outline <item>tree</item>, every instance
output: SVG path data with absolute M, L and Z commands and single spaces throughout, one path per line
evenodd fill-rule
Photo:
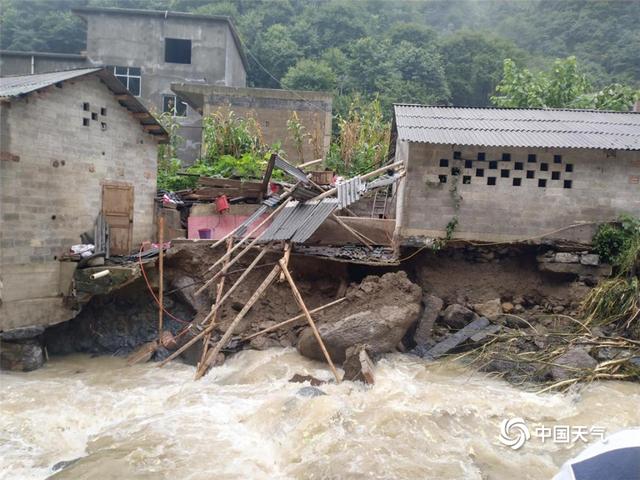
M 327 91 L 332 91 L 336 85 L 336 76 L 329 65 L 325 62 L 320 60 L 302 59 L 289 69 L 281 82 L 282 86 L 289 89 Z
M 640 96 L 640 91 L 632 88 L 616 84 L 599 91 L 594 91 L 591 82 L 581 69 L 574 56 L 563 59 L 559 59 L 555 61 L 551 70 L 534 73 L 525 68 L 520 68 L 510 59 L 505 59 L 503 77 L 496 89 L 497 95 L 492 97 L 492 101 L 496 106 L 505 107 L 530 108 L 587 108 L 629 110 L 633 104 Z
M 291 66 L 295 64 L 298 59 L 301 55 L 299 46 L 291 37 L 288 30 L 284 25 L 277 24 L 268 28 L 264 33 L 259 35 L 256 44 L 253 49 L 253 53 L 257 58 L 260 63 L 258 66 L 252 58 L 251 65 L 251 75 L 256 86 L 263 87 L 278 88 L 280 80 Z

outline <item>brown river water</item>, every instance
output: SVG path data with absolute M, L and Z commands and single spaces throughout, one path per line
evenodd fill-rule
M 159 370 L 154 363 L 127 367 L 122 358 L 77 356 L 54 358 L 43 368 L 32 373 L 0 373 L 0 479 L 183 479 L 393 479 L 549 479 L 565 461 L 585 447 L 581 439 L 564 444 L 532 434 L 537 426 L 599 427 L 609 433 L 640 424 L 640 385 L 620 382 L 595 383 L 575 393 L 535 395 L 450 362 L 431 364 L 410 356 L 396 354 L 385 357 L 376 365 L 376 385 L 371 388 L 348 382 L 320 386 L 326 396 L 306 397 L 296 394 L 304 385 L 287 382 L 296 372 L 330 380 L 331 375 L 323 365 L 301 357 L 292 349 L 241 352 L 197 382 L 193 382 L 193 367 L 174 362 Z M 533 437 L 516 451 L 499 442 L 500 422 L 510 417 L 522 417 Z M 81 458 L 63 470 L 51 470 L 56 463 Z

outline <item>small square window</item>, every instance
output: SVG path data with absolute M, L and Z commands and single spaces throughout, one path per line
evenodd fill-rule
M 490 161 L 489 164 L 489 169 L 491 169 L 493 170 L 497 169 L 498 163 L 497 161 Z
M 439 175 L 439 182 L 442 183 L 446 183 L 447 181 L 447 176 L 445 175 Z
M 90 124 L 90 119 L 88 118 L 83 118 L 83 126 L 89 126 Z
M 477 160 L 481 161 L 485 161 L 486 156 L 485 152 L 479 152 L 477 155 Z
M 449 165 L 448 159 L 440 159 L 439 166 L 442 167 L 448 167 Z
M 510 161 L 511 159 L 511 154 L 509 153 L 503 153 L 502 156 L 502 161 Z
M 559 180 L 560 178 L 560 172 L 555 171 L 553 172 L 552 173 L 552 180 Z
M 515 170 L 523 170 L 523 163 L 521 162 L 515 162 L 514 167 Z
M 105 122 L 101 122 L 101 128 L 104 132 L 105 131 L 107 130 L 107 123 Z
M 490 186 L 496 185 L 496 177 L 488 177 L 487 180 L 487 185 L 492 185 Z
M 548 171 L 549 167 L 548 163 L 541 163 L 540 166 L 540 170 L 543 171 Z
M 454 151 L 453 154 L 453 158 L 456 159 L 461 159 L 461 152 L 459 151 Z
M 170 63 L 187 64 L 191 64 L 191 40 L 183 39 L 165 38 L 165 62 Z
M 465 160 L 465 168 L 472 168 L 473 165 L 471 160 Z
M 513 186 L 521 186 L 521 178 L 513 178 L 513 183 L 512 181 Z
M 531 179 L 535 178 L 535 172 L 532 170 L 528 170 L 526 173 L 526 178 Z
M 546 179 L 539 179 L 538 182 L 538 187 L 545 188 L 546 186 Z
M 107 116 L 107 109 L 106 107 L 102 107 L 100 110 L 101 117 L 102 116 Z
M 460 175 L 460 168 L 458 167 L 453 167 L 451 170 L 451 174 L 454 176 L 456 176 Z
M 174 95 L 163 95 L 163 112 L 173 113 L 173 116 L 178 117 L 183 117 L 187 115 L 187 104 L 178 97 Z
M 501 172 L 501 177 L 504 178 L 508 178 L 510 174 L 510 171 L 507 169 L 502 169 Z
M 562 156 L 560 155 L 554 155 L 553 159 L 555 164 L 561 164 L 562 162 Z
M 89 111 L 90 109 L 90 103 L 88 102 L 84 102 L 83 105 L 83 110 L 85 111 Z
M 98 115 L 97 112 L 92 112 L 91 115 L 91 119 L 95 121 L 99 120 L 98 119 Z
M 484 177 L 484 169 L 479 168 L 477 169 L 476 170 L 476 177 Z
M 565 167 L 565 171 L 568 172 L 573 172 L 573 164 L 566 164 Z
M 566 189 L 571 189 L 572 187 L 572 181 L 570 180 L 565 180 L 563 184 L 563 187 Z
M 463 176 L 463 184 L 471 184 L 471 176 Z
M 535 163 L 537 160 L 536 154 L 528 154 L 528 155 L 527 159 L 528 163 Z

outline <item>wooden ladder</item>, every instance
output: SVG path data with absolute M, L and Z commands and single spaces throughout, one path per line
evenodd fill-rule
M 372 207 L 371 216 L 373 218 L 385 218 L 388 198 L 388 190 L 389 189 L 386 188 L 376 191 Z

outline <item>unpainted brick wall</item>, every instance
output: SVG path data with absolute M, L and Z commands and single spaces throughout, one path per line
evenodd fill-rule
M 508 241 L 537 237 L 558 230 L 579 222 L 602 222 L 616 219 L 622 213 L 640 215 L 640 153 L 630 151 L 613 151 L 590 149 L 542 149 L 469 147 L 410 143 L 408 151 L 408 164 L 400 229 L 402 237 L 442 237 L 445 233 L 446 225 L 456 214 L 451 188 L 455 187 L 462 200 L 457 214 L 459 222 L 455 232 L 455 238 L 488 241 Z M 549 238 L 564 238 L 589 242 L 594 228 L 574 228 L 553 233 Z M 546 187 L 538 186 L 541 179 L 546 180 Z M 504 153 L 510 154 L 510 160 L 502 160 Z M 488 185 L 489 178 L 495 178 L 495 185 Z M 484 153 L 485 160 L 477 160 L 480 153 Z M 446 183 L 441 183 L 441 175 L 446 176 Z M 452 168 L 458 170 L 457 182 Z M 447 166 L 440 166 L 441 159 L 446 161 Z M 533 178 L 527 178 L 527 172 L 533 172 Z M 459 152 L 459 159 L 454 159 L 454 152 Z
M 54 297 L 66 293 L 66 286 L 54 282 L 60 265 L 57 258 L 73 244 L 80 243 L 80 233 L 92 230 L 96 218 L 101 209 L 102 185 L 106 182 L 123 182 L 134 186 L 133 246 L 152 237 L 154 232 L 154 198 L 156 190 L 157 144 L 155 139 L 144 131 L 139 122 L 96 77 L 90 76 L 62 83 L 61 88 L 53 86 L 42 93 L 35 93 L 3 105 L 0 127 L 2 149 L 18 157 L 18 161 L 0 161 L 0 262 L 3 286 L 1 294 L 3 303 L 42 297 Z M 90 111 L 83 111 L 83 102 L 89 102 Z M 89 126 L 83 126 L 84 118 L 89 118 Z M 106 116 L 101 115 L 101 108 L 106 108 Z M 92 113 L 97 115 L 97 120 L 92 120 Z M 35 272 L 48 272 L 44 276 Z

